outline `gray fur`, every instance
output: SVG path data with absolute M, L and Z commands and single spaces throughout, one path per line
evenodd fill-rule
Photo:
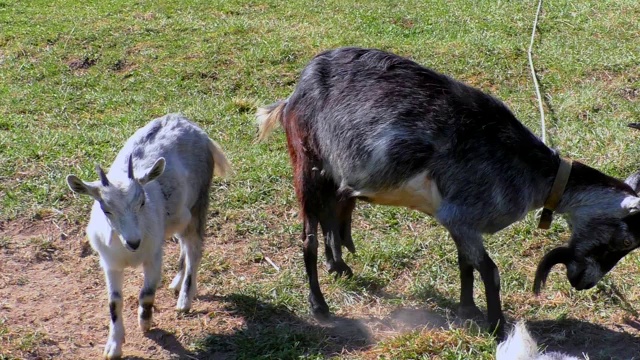
M 435 184 L 433 205 L 422 207 L 448 230 L 457 246 L 461 278 L 461 309 L 476 309 L 473 297 L 473 270 L 479 271 L 486 290 L 489 321 L 492 327 L 504 325 L 499 294 L 500 286 L 498 270 L 484 248 L 482 234 L 496 232 L 521 219 L 530 211 L 542 207 L 548 195 L 560 163 L 558 152 L 546 146 L 520 122 L 502 102 L 482 92 L 402 57 L 376 50 L 353 48 L 341 48 L 320 53 L 306 66 L 292 95 L 287 99 L 259 110 L 261 125 L 260 138 L 264 138 L 278 119 L 284 126 L 292 153 L 297 190 L 305 216 L 303 239 L 311 239 L 317 222 L 328 224 L 330 235 L 324 241 L 340 244 L 341 240 L 333 220 L 336 198 L 345 195 L 367 201 L 397 205 L 392 201 L 379 201 L 378 197 L 406 187 L 410 180 L 420 176 Z M 617 255 L 603 260 L 596 254 L 601 246 L 615 243 L 616 236 L 632 236 L 623 221 L 624 217 L 639 210 L 640 200 L 628 185 L 575 161 L 568 184 L 556 212 L 567 214 L 575 229 L 569 244 L 575 255 L 567 275 L 578 289 L 593 286 L 612 266 L 602 272 L 601 261 L 615 264 Z M 314 276 L 316 241 L 305 241 L 305 259 L 311 287 L 310 302 L 315 315 L 327 316 L 328 308 Z
M 636 172 L 628 177 L 625 181 L 636 193 L 640 191 L 640 172 Z

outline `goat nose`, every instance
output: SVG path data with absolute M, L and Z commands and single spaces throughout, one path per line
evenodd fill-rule
M 137 250 L 139 248 L 140 244 L 140 240 L 135 240 L 137 241 L 128 241 L 126 242 L 128 246 L 129 246 L 131 250 Z

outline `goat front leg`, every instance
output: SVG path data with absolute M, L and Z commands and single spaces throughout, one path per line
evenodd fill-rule
M 105 270 L 106 282 L 109 300 L 110 318 L 111 319 L 108 339 L 103 354 L 106 359 L 119 359 L 122 355 L 122 344 L 124 343 L 125 333 L 123 322 L 122 313 L 123 298 L 122 294 L 123 280 L 123 270 Z
M 455 233 L 450 231 L 455 242 L 458 248 L 458 253 L 461 281 L 461 310 L 468 312 L 479 312 L 473 300 L 473 269 L 478 271 L 484 284 L 487 304 L 487 316 L 490 330 L 500 339 L 504 336 L 504 328 L 505 322 L 501 307 L 500 292 L 500 279 L 497 267 L 484 248 L 482 235 L 475 233 L 469 233 L 465 234 Z
M 146 332 L 150 330 L 152 323 L 153 306 L 155 298 L 156 290 L 161 278 L 162 268 L 162 253 L 161 251 L 154 256 L 152 260 L 143 263 L 144 283 L 139 296 L 139 302 L 138 315 L 139 325 L 142 332 Z
M 499 271 L 497 267 L 486 251 L 482 255 L 482 259 L 479 263 L 478 270 L 485 286 L 485 293 L 487 301 L 487 314 L 490 330 L 495 334 L 498 339 L 503 339 L 505 322 L 501 306 L 500 293 L 500 280 Z
M 482 317 L 482 313 L 476 305 L 473 296 L 474 275 L 473 273 L 474 269 L 467 259 L 463 252 L 458 249 L 458 263 L 459 267 L 461 284 L 460 297 L 460 302 L 458 312 L 458 317 L 465 319 L 474 319 Z

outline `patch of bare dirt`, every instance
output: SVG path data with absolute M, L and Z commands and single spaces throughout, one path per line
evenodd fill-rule
M 586 83 L 597 83 L 602 84 L 604 88 L 613 92 L 628 101 L 636 101 L 640 94 L 640 88 L 637 86 L 640 79 L 640 67 L 634 66 L 625 68 L 605 69 L 593 71 L 587 74 L 583 80 Z
M 123 317 L 127 335 L 123 351 L 127 359 L 234 359 L 233 350 L 205 354 L 192 352 L 193 342 L 211 335 L 218 341 L 232 341 L 238 333 L 264 328 L 276 323 L 286 323 L 303 328 L 320 329 L 331 341 L 330 353 L 348 355 L 361 354 L 366 357 L 368 351 L 380 341 L 407 331 L 440 330 L 467 325 L 448 311 L 403 307 L 391 309 L 372 299 L 370 303 L 343 307 L 330 323 L 318 325 L 298 317 L 290 311 L 241 294 L 230 293 L 215 280 L 224 277 L 226 282 L 242 282 L 264 275 L 265 268 L 276 272 L 266 258 L 280 267 L 292 267 L 300 258 L 291 254 L 290 248 L 276 252 L 276 243 L 288 248 L 280 239 L 273 239 L 273 244 L 265 243 L 259 250 L 233 236 L 223 239 L 208 233 L 198 296 L 189 315 L 177 315 L 174 309 L 176 298 L 166 285 L 175 271 L 179 249 L 175 242 L 169 240 L 165 246 L 164 282 L 158 290 L 154 310 L 154 326 L 148 334 L 142 334 L 137 327 L 137 297 L 142 281 L 141 269 L 129 269 L 125 274 Z M 36 221 L 32 219 L 0 223 L 0 347 L 2 355 L 23 359 L 87 359 L 101 357 L 108 330 L 109 320 L 103 274 L 96 255 L 90 250 L 84 237 L 83 225 L 59 220 L 52 215 Z M 529 326 L 540 343 L 554 350 L 567 351 L 578 355 L 587 351 L 591 359 L 632 358 L 640 353 L 640 345 L 637 341 L 640 325 L 630 323 L 607 327 L 576 320 L 530 322 Z M 447 299 L 437 300 L 439 294 L 425 294 L 435 308 L 442 309 Z M 214 229 L 217 234 L 233 234 L 238 228 L 223 222 L 222 228 Z M 262 308 L 267 321 L 251 313 Z M 45 249 L 44 255 L 34 256 L 41 249 Z
M 89 251 L 82 229 L 76 225 L 44 220 L 39 222 L 14 222 L 2 225 L 0 237 L 4 239 L 0 254 L 0 327 L 5 329 L 6 335 L 0 330 L 0 345 L 5 355 L 28 359 L 87 359 L 101 356 L 109 325 L 106 293 L 102 271 L 99 265 L 97 255 Z M 126 275 L 124 320 L 127 333 L 124 351 L 127 356 L 137 358 L 167 359 L 178 358 L 187 353 L 180 342 L 200 332 L 202 321 L 215 325 L 217 320 L 209 320 L 208 316 L 213 310 L 206 302 L 196 301 L 192 316 L 179 318 L 173 310 L 175 296 L 164 287 L 158 291 L 154 316 L 155 330 L 143 336 L 137 327 L 137 296 L 142 280 L 140 270 L 131 269 Z M 41 259 L 31 255 L 35 250 L 32 242 L 38 243 L 39 239 L 54 239 L 57 256 Z M 169 242 L 167 247 L 168 258 L 178 253 L 177 244 Z
M 113 63 L 110 67 L 111 70 L 117 73 L 122 73 L 126 74 L 131 72 L 137 68 L 137 66 L 131 62 L 125 59 L 120 59 Z
M 97 63 L 97 58 L 92 57 L 88 56 L 85 56 L 81 58 L 73 58 L 68 60 L 67 63 L 68 67 L 73 71 L 80 71 L 88 69 L 93 66 Z

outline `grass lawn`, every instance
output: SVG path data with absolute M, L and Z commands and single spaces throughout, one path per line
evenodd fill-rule
M 0 359 L 98 358 L 107 335 L 108 315 L 104 282 L 96 255 L 87 250 L 83 234 L 91 201 L 73 196 L 63 180 L 71 172 L 86 180 L 95 180 L 94 164 L 109 165 L 127 137 L 148 121 L 169 112 L 181 112 L 202 126 L 224 149 L 236 172 L 231 179 L 214 181 L 206 251 L 200 273 L 199 297 L 190 316 L 175 315 L 175 299 L 163 285 L 158 296 L 155 333 L 142 337 L 135 323 L 135 300 L 141 281 L 140 270 L 127 271 L 125 306 L 127 338 L 123 353 L 138 358 L 252 359 L 256 358 L 451 359 L 493 359 L 496 343 L 473 324 L 459 324 L 453 312 L 460 292 L 455 246 L 445 230 L 432 219 L 406 209 L 358 204 L 352 229 L 358 253 L 344 258 L 354 271 L 354 278 L 335 280 L 322 269 L 320 283 L 336 320 L 331 324 L 319 324 L 309 314 L 295 198 L 283 131 L 264 144 L 255 144 L 254 109 L 290 95 L 302 67 L 319 51 L 340 46 L 374 47 L 398 53 L 490 93 L 505 101 L 523 123 L 539 135 L 539 114 L 526 54 L 537 2 L 513 1 L 238 1 L 140 1 L 106 0 L 101 2 L 0 0 Z M 640 135 L 625 124 L 640 121 L 640 5 L 634 0 L 577 2 L 560 0 L 543 4 L 533 57 L 544 97 L 549 143 L 564 155 L 586 163 L 616 177 L 625 178 L 640 166 Z M 562 270 L 552 272 L 542 297 L 534 297 L 531 291 L 536 264 L 546 251 L 569 239 L 568 225 L 560 218 L 549 231 L 537 230 L 533 212 L 524 220 L 486 239 L 486 246 L 501 271 L 503 305 L 509 321 L 526 320 L 541 345 L 598 360 L 639 358 L 640 257 L 633 252 L 593 289 L 581 292 L 572 290 Z M 176 272 L 177 246 L 169 241 L 165 260 L 165 283 Z M 476 302 L 484 306 L 483 286 L 476 280 Z

